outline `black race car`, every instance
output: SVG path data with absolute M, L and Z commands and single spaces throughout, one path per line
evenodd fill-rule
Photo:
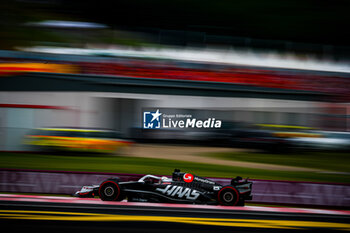
M 145 175 L 137 181 L 122 182 L 119 178 L 111 178 L 104 181 L 99 185 L 83 186 L 81 190 L 75 193 L 74 196 L 81 197 L 90 197 L 99 196 L 104 201 L 121 201 L 125 199 L 132 202 L 174 203 L 183 203 L 206 204 L 233 206 L 244 206 L 245 200 L 252 200 L 251 189 L 252 191 L 252 181 L 244 180 L 239 176 L 231 180 L 231 185 L 224 186 L 206 178 L 201 177 L 188 173 L 184 173 L 175 168 L 171 178 L 165 177 L 160 177 L 152 175 Z

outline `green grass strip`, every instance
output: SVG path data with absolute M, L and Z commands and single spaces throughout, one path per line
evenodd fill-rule
M 282 171 L 277 171 L 249 168 L 226 166 L 210 164 L 200 163 L 200 159 L 196 162 L 189 162 L 172 160 L 115 156 L 79 156 L 57 155 L 32 154 L 12 153 L 0 153 L 0 168 L 25 169 L 51 170 L 68 171 L 108 172 L 123 173 L 151 174 L 166 175 L 170 175 L 174 168 L 178 168 L 184 171 L 193 173 L 200 176 L 215 177 L 234 177 L 238 175 L 244 177 L 249 177 L 253 179 L 293 180 L 298 181 L 336 182 L 340 182 L 344 183 L 349 181 L 350 176 L 341 174 L 328 174 L 312 172 Z

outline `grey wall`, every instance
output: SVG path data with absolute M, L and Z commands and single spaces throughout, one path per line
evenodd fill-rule
M 143 175 L 139 174 L 108 174 L 104 173 L 62 172 L 56 172 L 34 171 L 8 170 L 2 169 L 0 172 L 0 192 L 41 193 L 64 194 L 72 194 L 76 191 L 80 190 L 81 186 L 101 183 L 104 180 L 111 177 L 120 177 L 122 181 L 137 180 Z M 253 180 L 253 198 L 252 202 L 259 203 L 269 203 L 280 204 L 278 203 L 301 205 L 324 206 L 335 206 L 350 207 L 350 185 L 340 184 L 331 184 L 304 182 L 276 181 L 259 180 Z M 215 181 L 224 185 L 229 184 L 231 179 L 223 178 L 211 178 Z

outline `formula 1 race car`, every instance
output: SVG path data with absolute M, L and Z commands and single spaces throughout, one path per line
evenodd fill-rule
M 231 185 L 224 186 L 208 179 L 187 173 L 183 173 L 176 168 L 171 178 L 165 177 L 160 177 L 152 175 L 146 175 L 136 181 L 121 182 L 119 178 L 110 178 L 104 181 L 100 185 L 84 186 L 73 195 L 79 197 L 90 197 L 99 196 L 104 201 L 121 201 L 125 199 L 132 202 L 173 203 L 183 203 L 206 204 L 233 206 L 244 206 L 245 200 L 252 200 L 251 189 L 252 191 L 252 181 L 244 180 L 239 176 L 231 180 Z

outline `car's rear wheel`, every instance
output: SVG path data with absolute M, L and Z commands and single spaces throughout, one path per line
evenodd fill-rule
M 219 204 L 227 206 L 236 206 L 239 200 L 239 192 L 234 187 L 230 186 L 224 186 L 218 193 L 218 200 Z
M 102 201 L 117 201 L 121 195 L 121 192 L 119 184 L 115 181 L 111 180 L 107 180 L 102 183 L 99 188 L 99 195 Z

